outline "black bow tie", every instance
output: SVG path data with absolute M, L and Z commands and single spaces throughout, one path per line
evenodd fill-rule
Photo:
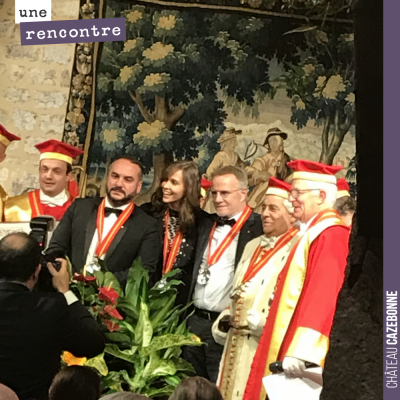
M 229 219 L 225 217 L 218 217 L 217 220 L 217 226 L 222 226 L 226 225 L 235 226 L 233 225 L 237 222 L 236 221 L 235 219 Z
M 107 217 L 114 213 L 117 217 L 122 213 L 122 210 L 114 208 L 106 207 L 105 210 L 105 217 Z

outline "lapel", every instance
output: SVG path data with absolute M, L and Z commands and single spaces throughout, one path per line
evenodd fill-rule
M 136 205 L 133 211 L 125 223 L 119 230 L 116 235 L 114 239 L 111 243 L 109 248 L 105 256 L 104 262 L 105 261 L 106 262 L 115 250 L 125 234 L 127 232 L 128 228 L 128 224 L 131 223 L 132 219 L 135 217 L 135 213 L 137 213 L 137 207 Z
M 236 268 L 238 264 L 243 253 L 243 251 L 246 245 L 252 238 L 252 227 L 254 223 L 254 213 L 252 213 L 240 231 L 238 241 L 235 257 L 235 268 Z
M 97 214 L 98 208 L 103 198 L 96 198 L 93 204 L 93 206 L 88 221 L 86 225 L 85 234 L 85 238 L 83 255 L 84 259 L 83 261 L 83 265 L 86 264 L 86 259 L 89 249 L 91 243 L 93 239 L 94 234 L 96 230 L 96 226 Z

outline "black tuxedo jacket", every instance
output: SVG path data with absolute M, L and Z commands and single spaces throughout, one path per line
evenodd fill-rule
M 182 285 L 178 286 L 178 295 L 175 303 L 185 305 L 188 301 L 188 296 L 192 280 L 193 270 L 195 259 L 195 251 L 198 238 L 198 226 L 201 225 L 203 219 L 208 218 L 209 214 L 200 209 L 195 214 L 195 226 L 189 231 L 184 234 L 184 237 L 174 264 L 172 268 L 182 270 L 179 274 L 175 275 L 174 279 L 182 281 Z M 164 225 L 164 210 L 160 211 L 154 211 L 151 203 L 144 203 L 141 207 L 146 213 L 150 215 L 158 221 L 159 229 L 161 236 L 160 240 L 162 247 L 164 242 L 164 234 L 165 230 Z M 163 255 L 161 250 L 160 255 L 157 280 L 161 278 L 163 265 Z
M 107 252 L 104 261 L 107 267 L 118 279 L 122 286 L 126 284 L 129 270 L 136 258 L 140 257 L 145 267 L 150 271 L 150 281 L 154 281 L 154 275 L 158 265 L 161 248 L 159 227 L 157 221 L 135 206 L 134 210 L 124 225 L 116 235 Z M 96 230 L 96 221 L 98 208 L 103 198 L 86 198 L 84 199 L 76 199 L 69 208 L 54 232 L 46 253 L 64 254 L 69 257 L 76 272 L 81 272 L 85 264 L 89 248 Z
M 62 350 L 68 351 L 78 357 L 94 357 L 102 352 L 105 346 L 105 339 L 95 320 L 80 302 L 76 302 L 68 306 L 64 296 L 60 293 L 48 293 L 32 292 L 23 284 L 8 282 L 0 282 L 0 382 L 14 390 L 21 400 L 28 398 L 47 399 L 47 393 L 53 378 L 60 368 L 60 358 Z
M 209 234 L 213 225 L 217 218 L 217 214 L 211 214 L 208 218 L 204 218 L 201 222 L 199 229 L 195 260 L 192 281 L 189 293 L 188 301 L 192 301 L 193 294 L 204 252 L 208 246 Z M 239 262 L 245 247 L 248 242 L 257 237 L 263 234 L 261 216 L 258 214 L 252 213 L 240 231 L 238 241 L 235 258 L 235 270 Z

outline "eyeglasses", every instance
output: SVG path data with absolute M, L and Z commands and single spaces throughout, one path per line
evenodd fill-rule
M 211 195 L 214 197 L 216 197 L 218 193 L 219 193 L 222 198 L 227 198 L 227 197 L 235 192 L 244 190 L 246 189 L 236 189 L 238 190 L 226 191 L 219 191 L 211 190 Z
M 297 199 L 299 198 L 301 194 L 312 191 L 317 190 L 321 190 L 319 189 L 307 189 L 303 190 L 295 189 L 291 189 L 289 193 L 293 199 Z

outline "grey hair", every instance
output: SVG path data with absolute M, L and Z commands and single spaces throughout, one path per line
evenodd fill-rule
M 317 192 L 321 190 L 325 192 L 326 194 L 325 204 L 326 204 L 332 207 L 336 203 L 337 188 L 336 184 L 333 184 L 325 182 L 307 181 L 307 188 L 315 190 L 315 194 L 319 194 Z
M 240 189 L 248 189 L 248 178 L 246 173 L 243 169 L 236 166 L 231 165 L 229 166 L 225 166 L 219 169 L 213 173 L 212 178 L 213 179 L 216 177 L 226 175 L 234 175 L 237 180 L 238 180 Z

